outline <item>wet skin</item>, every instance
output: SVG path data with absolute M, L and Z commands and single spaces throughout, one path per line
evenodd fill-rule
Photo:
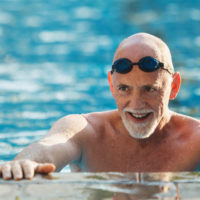
M 162 132 L 156 132 L 147 139 L 134 139 L 125 130 L 121 121 L 118 111 L 112 111 L 107 113 L 95 113 L 86 116 L 87 120 L 95 126 L 96 134 L 87 134 L 87 139 L 85 142 L 81 141 L 83 145 L 82 148 L 83 149 L 82 160 L 79 165 L 80 169 L 94 172 L 101 171 L 105 172 L 109 171 L 132 172 L 146 172 L 181 171 L 190 171 L 195 169 L 199 161 L 199 137 L 195 134 L 190 134 L 191 129 L 186 126 L 182 126 L 182 124 L 188 122 L 194 129 L 199 122 L 194 120 L 191 124 L 191 119 L 171 112 L 170 123 L 164 127 L 163 126 Z M 103 124 L 106 116 L 108 125 L 102 129 L 102 126 L 96 127 L 94 119 L 101 121 L 101 115 Z M 113 125 L 113 115 L 117 126 Z M 179 126 L 177 130 L 177 125 Z

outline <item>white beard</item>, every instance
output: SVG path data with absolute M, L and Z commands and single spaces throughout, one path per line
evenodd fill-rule
M 158 119 L 156 119 L 155 113 L 154 111 L 149 109 L 141 110 L 137 110 L 125 108 L 121 117 L 125 127 L 131 136 L 137 139 L 142 139 L 150 137 L 153 133 L 157 127 L 159 123 Z M 137 113 L 147 113 L 152 112 L 153 114 L 153 118 L 152 118 L 146 122 L 142 123 L 136 123 L 132 121 L 126 119 L 126 115 L 125 114 L 126 112 Z

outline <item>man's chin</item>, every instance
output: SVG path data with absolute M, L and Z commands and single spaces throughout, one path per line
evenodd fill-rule
M 138 133 L 130 131 L 128 131 L 131 137 L 135 138 L 136 139 L 145 139 L 150 137 L 153 133 Z
M 123 120 L 125 127 L 129 133 L 131 137 L 135 138 L 136 139 L 145 139 L 150 137 L 154 132 L 156 128 L 157 124 L 157 123 L 144 124 L 139 127 L 137 126 L 139 125 L 135 125 L 127 123 L 127 121 Z

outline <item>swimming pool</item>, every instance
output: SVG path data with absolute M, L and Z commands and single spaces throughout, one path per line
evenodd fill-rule
M 0 5 L 0 92 L 0 160 L 4 161 L 12 159 L 23 148 L 30 143 L 39 139 L 43 136 L 56 120 L 65 115 L 72 113 L 81 113 L 106 110 L 116 108 L 109 90 L 107 80 L 107 71 L 112 61 L 112 57 L 116 47 L 123 38 L 140 31 L 148 32 L 157 35 L 162 38 L 168 43 L 173 55 L 174 66 L 182 75 L 182 86 L 178 98 L 169 104 L 173 110 L 199 118 L 200 100 L 200 78 L 199 74 L 200 48 L 200 2 L 196 0 L 191 2 L 181 1 L 160 1 L 156 0 L 149 4 L 147 0 L 141 1 L 137 0 L 133 1 L 129 0 L 91 1 L 87 0 L 51 1 L 29 0 L 1 0 Z

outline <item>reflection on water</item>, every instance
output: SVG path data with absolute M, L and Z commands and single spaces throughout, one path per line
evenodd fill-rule
M 56 173 L 42 178 L 39 175 L 31 181 L 26 181 L 26 180 L 16 183 L 16 181 L 4 181 L 0 178 L 0 184 L 1 188 L 0 193 L 0 198 L 7 200 L 8 199 L 16 199 L 17 196 L 20 199 L 34 199 L 43 200 L 47 199 L 51 200 L 58 199 L 83 200 L 136 200 L 140 199 L 149 200 L 155 199 L 160 200 L 199 199 L 200 179 L 200 173 L 186 173 L 140 173 L 142 174 L 134 173 L 125 174 L 121 173 L 99 173 L 95 174 L 91 173 Z
M 144 31 L 157 35 L 167 42 L 172 51 L 175 68 L 182 73 L 182 87 L 177 99 L 169 104 L 173 110 L 199 118 L 200 78 L 199 74 L 200 48 L 200 2 L 196 0 L 191 2 L 185 1 L 151 1 L 128 0 L 90 1 L 86 0 L 50 1 L 30 0 L 27 4 L 26 0 L 1 0 L 0 5 L 0 105 L 0 160 L 11 160 L 24 146 L 41 138 L 57 119 L 67 114 L 106 110 L 115 108 L 115 104 L 110 93 L 107 81 L 107 71 L 112 61 L 112 57 L 116 47 L 123 38 L 140 31 Z
M 171 183 L 170 182 L 172 176 L 174 176 L 170 173 L 154 173 L 150 174 L 136 173 L 135 174 L 131 173 L 127 174 L 106 174 L 106 178 L 104 179 L 112 183 L 112 185 L 109 185 L 103 186 L 103 184 L 100 185 L 96 184 L 91 185 L 89 190 L 87 191 L 90 191 L 90 198 L 88 199 L 93 199 L 97 200 L 104 199 L 111 197 L 108 199 L 123 200 L 150 199 L 158 199 L 162 197 L 173 197 L 177 196 L 176 187 L 177 186 Z M 106 181 L 104 182 L 107 183 Z

